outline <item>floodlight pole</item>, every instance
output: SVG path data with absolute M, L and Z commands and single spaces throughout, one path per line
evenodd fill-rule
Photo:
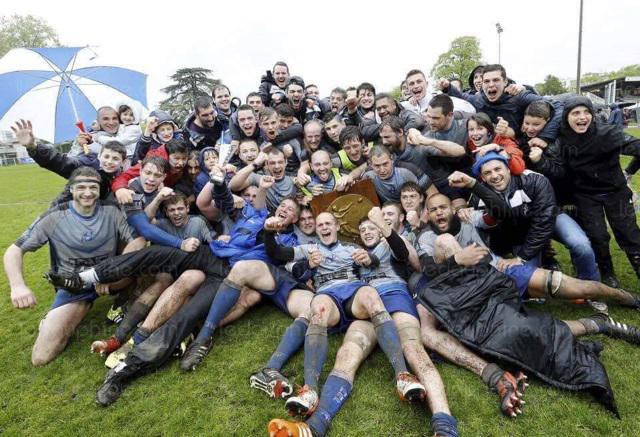
M 501 33 L 503 32 L 503 28 L 501 26 L 499 22 L 497 23 L 496 24 L 496 28 L 498 40 L 498 64 L 501 64 Z
M 581 92 L 581 57 L 582 35 L 583 11 L 583 0 L 580 0 L 579 26 L 578 45 L 577 67 L 576 90 L 576 92 L 579 96 Z

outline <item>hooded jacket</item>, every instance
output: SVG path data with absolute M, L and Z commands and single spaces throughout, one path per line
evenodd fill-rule
M 148 152 L 155 150 L 164 145 L 159 140 L 154 131 L 154 132 L 150 137 L 143 134 L 138 141 L 132 160 L 132 165 L 136 164 L 147 156 Z M 158 110 L 154 110 L 149 115 L 157 118 L 158 123 L 158 127 L 163 124 L 168 123 L 172 124 L 174 129 L 174 138 L 182 139 L 182 135 L 172 117 L 166 111 Z
M 619 160 L 620 154 L 640 157 L 640 142 L 625 135 L 620 127 L 597 122 L 591 101 L 587 97 L 576 96 L 565 101 L 560 132 L 558 139 L 558 156 L 550 158 L 554 160 L 548 164 L 557 176 L 567 176 L 567 180 L 571 182 L 575 191 L 580 193 L 599 194 L 614 192 L 626 187 L 626 181 L 621 168 Z M 576 133 L 568 124 L 568 114 L 577 106 L 585 106 L 592 115 L 592 120 L 586 132 L 582 134 Z

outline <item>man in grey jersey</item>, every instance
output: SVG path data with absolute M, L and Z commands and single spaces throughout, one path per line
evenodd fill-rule
M 50 246 L 52 269 L 56 273 L 74 274 L 116 254 L 119 246 L 132 242 L 131 232 L 124 216 L 117 206 L 103 205 L 98 202 L 100 191 L 100 175 L 94 168 L 80 167 L 74 171 L 68 181 L 73 200 L 51 209 L 44 214 L 25 231 L 16 242 L 7 249 L 4 256 L 4 266 L 11 289 L 11 299 L 14 306 L 19 309 L 33 308 L 36 304 L 36 297 L 26 284 L 22 272 L 23 256 L 25 252 L 34 251 L 49 242 Z M 55 358 L 65 347 L 70 337 L 89 310 L 93 301 L 101 294 L 108 294 L 109 286 L 98 284 L 74 293 L 58 287 L 53 304 L 41 323 L 38 336 L 32 350 L 32 364 L 38 366 L 46 364 Z

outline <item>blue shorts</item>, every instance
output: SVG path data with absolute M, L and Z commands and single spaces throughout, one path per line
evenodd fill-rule
M 411 315 L 420 320 L 414 302 L 409 293 L 406 284 L 401 282 L 393 282 L 375 286 L 388 313 L 391 314 L 398 312 L 403 312 Z
M 56 294 L 53 302 L 50 309 L 52 310 L 59 307 L 70 303 L 77 302 L 86 301 L 91 303 L 99 297 L 95 291 L 94 285 L 79 293 L 72 293 L 64 289 L 60 288 L 56 289 Z
M 309 290 L 306 284 L 302 283 L 297 280 L 287 271 L 283 268 L 267 264 L 270 272 L 273 277 L 275 285 L 274 290 L 256 290 L 266 297 L 284 313 L 289 314 L 287 307 L 287 301 L 291 290 L 298 289 Z
M 525 264 L 521 265 L 517 265 L 509 267 L 504 273 L 508 276 L 513 279 L 519 292 L 520 296 L 524 299 L 528 298 L 528 285 L 533 274 L 537 268 L 534 264 Z
M 316 295 L 327 295 L 335 302 L 340 314 L 340 319 L 336 325 L 331 328 L 331 332 L 344 332 L 349 326 L 354 319 L 346 313 L 346 304 L 359 289 L 369 285 L 360 281 L 356 281 L 335 286 L 325 290 L 316 293 Z

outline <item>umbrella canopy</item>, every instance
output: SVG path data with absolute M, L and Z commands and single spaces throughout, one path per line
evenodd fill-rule
M 147 105 L 146 88 L 146 74 L 120 67 L 96 65 L 95 60 L 97 56 L 92 49 L 81 47 L 64 47 L 60 48 L 41 48 L 13 49 L 0 60 L 0 129 L 7 130 L 12 123 L 19 119 L 30 119 L 36 127 L 38 137 L 56 143 L 73 139 L 79 133 L 75 124 L 79 119 L 87 125 L 96 118 L 96 109 L 102 106 L 113 106 L 119 102 L 134 100 L 145 109 Z

